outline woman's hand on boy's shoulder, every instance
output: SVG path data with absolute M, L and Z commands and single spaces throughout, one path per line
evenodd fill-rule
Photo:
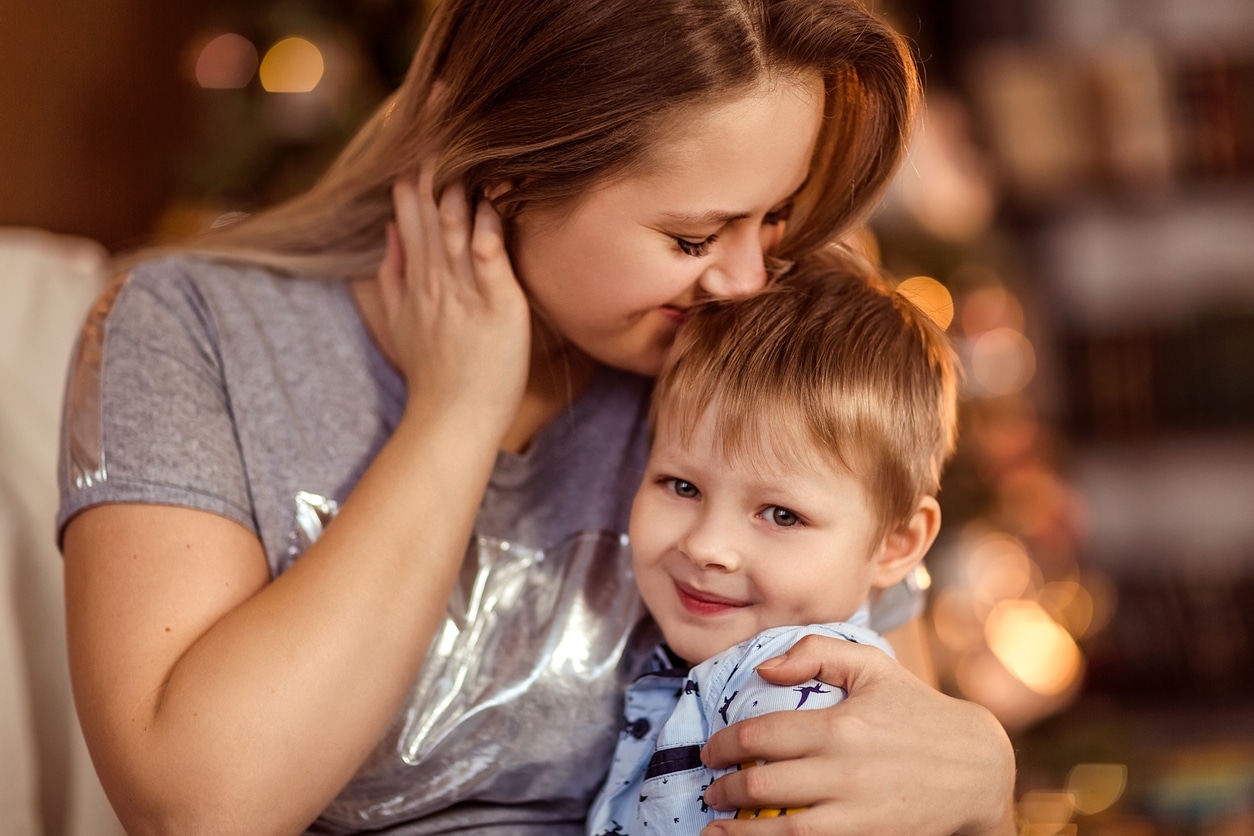
M 807 636 L 786 654 L 757 668 L 762 677 L 780 686 L 796 685 L 813 678 L 848 689 L 849 698 L 834 707 L 806 712 L 779 712 L 745 720 L 715 734 L 702 752 L 705 764 L 717 770 L 755 759 L 768 762 L 760 768 L 730 772 L 716 780 L 705 793 L 705 801 L 717 809 L 807 807 L 791 816 L 772 819 L 719 820 L 706 833 L 742 834 L 805 833 L 840 834 L 1013 834 L 1014 754 L 1003 728 L 985 708 L 937 692 L 878 649 L 818 636 Z

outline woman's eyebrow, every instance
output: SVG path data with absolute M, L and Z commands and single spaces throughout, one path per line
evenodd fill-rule
M 663 217 L 670 221 L 683 224 L 689 224 L 698 226 L 723 224 L 751 217 L 751 213 L 740 211 L 709 210 L 705 212 L 691 213 L 675 213 L 667 212 L 663 213 Z

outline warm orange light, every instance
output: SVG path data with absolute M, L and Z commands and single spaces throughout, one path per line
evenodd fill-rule
M 905 280 L 897 286 L 896 291 L 908 300 L 935 322 L 942 329 L 948 328 L 954 317 L 954 304 L 952 296 L 947 288 L 933 277 L 917 276 Z
M 967 574 L 973 597 L 983 606 L 982 611 L 1005 599 L 1019 598 L 1033 590 L 1039 570 L 1028 556 L 1023 545 L 1018 539 L 1006 534 L 990 533 L 982 536 L 973 545 L 966 564 Z
M 1067 789 L 1074 796 L 1076 810 L 1086 816 L 1102 812 L 1113 806 L 1122 796 L 1126 787 L 1128 770 L 1124 764 L 1078 764 L 1071 769 L 1067 781 Z
M 969 597 L 964 590 L 951 586 L 942 589 L 933 599 L 931 606 L 931 616 L 936 636 L 951 652 L 960 653 L 977 650 L 983 646 L 983 631 L 981 623 L 974 613 Z
M 1007 327 L 1021 331 L 1025 325 L 1025 318 L 1022 306 L 1017 298 L 1000 284 L 991 284 L 971 291 L 962 301 L 961 327 L 964 334 L 973 337 L 998 327 Z
M 981 394 L 995 396 L 1009 395 L 1021 391 L 1031 381 L 1036 369 L 1035 353 L 1031 344 L 1023 334 L 1013 328 L 996 328 L 980 335 L 972 344 L 970 358 L 970 374 L 973 382 L 977 384 Z
M 319 48 L 305 38 L 290 37 L 276 43 L 266 54 L 260 65 L 260 77 L 263 88 L 271 93 L 292 93 L 309 92 L 315 89 L 321 80 L 325 69 L 324 59 Z
M 1020 832 L 1024 836 L 1044 836 L 1052 834 L 1076 833 L 1075 827 L 1071 823 L 1075 809 L 1075 797 L 1066 792 L 1044 792 L 1039 791 L 1026 793 L 1016 805 L 1022 825 Z
M 1068 632 L 1056 622 L 1034 601 L 1020 600 L 1006 600 L 994 607 L 985 623 L 985 636 L 990 649 L 1003 666 L 1030 689 L 1041 695 L 1058 695 L 1077 681 L 1083 666 L 1083 658 L 1077 645 Z
M 925 591 L 931 588 L 933 581 L 932 577 L 924 564 L 919 564 L 916 568 L 914 574 L 915 581 L 920 589 Z
M 1093 599 L 1089 592 L 1077 581 L 1060 581 L 1047 584 L 1038 597 L 1038 601 L 1047 612 L 1068 630 L 1071 635 L 1078 638 L 1085 635 L 1092 623 L 1094 607 Z
M 258 53 L 253 44 L 246 38 L 234 33 L 224 33 L 210 39 L 196 53 L 193 75 L 197 84 L 204 89 L 239 89 L 247 86 L 258 69 Z

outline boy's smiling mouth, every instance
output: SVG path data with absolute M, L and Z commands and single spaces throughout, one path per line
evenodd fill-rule
M 733 600 L 697 589 L 677 580 L 674 580 L 677 596 L 684 609 L 693 614 L 707 616 L 720 614 L 745 607 L 747 603 Z

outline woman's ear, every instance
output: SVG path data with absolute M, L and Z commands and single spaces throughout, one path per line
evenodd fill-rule
M 899 582 L 920 563 L 937 536 L 941 521 L 941 510 L 935 497 L 927 496 L 922 498 L 909 518 L 886 535 L 874 560 L 875 564 L 871 584 L 877 588 L 888 588 Z

